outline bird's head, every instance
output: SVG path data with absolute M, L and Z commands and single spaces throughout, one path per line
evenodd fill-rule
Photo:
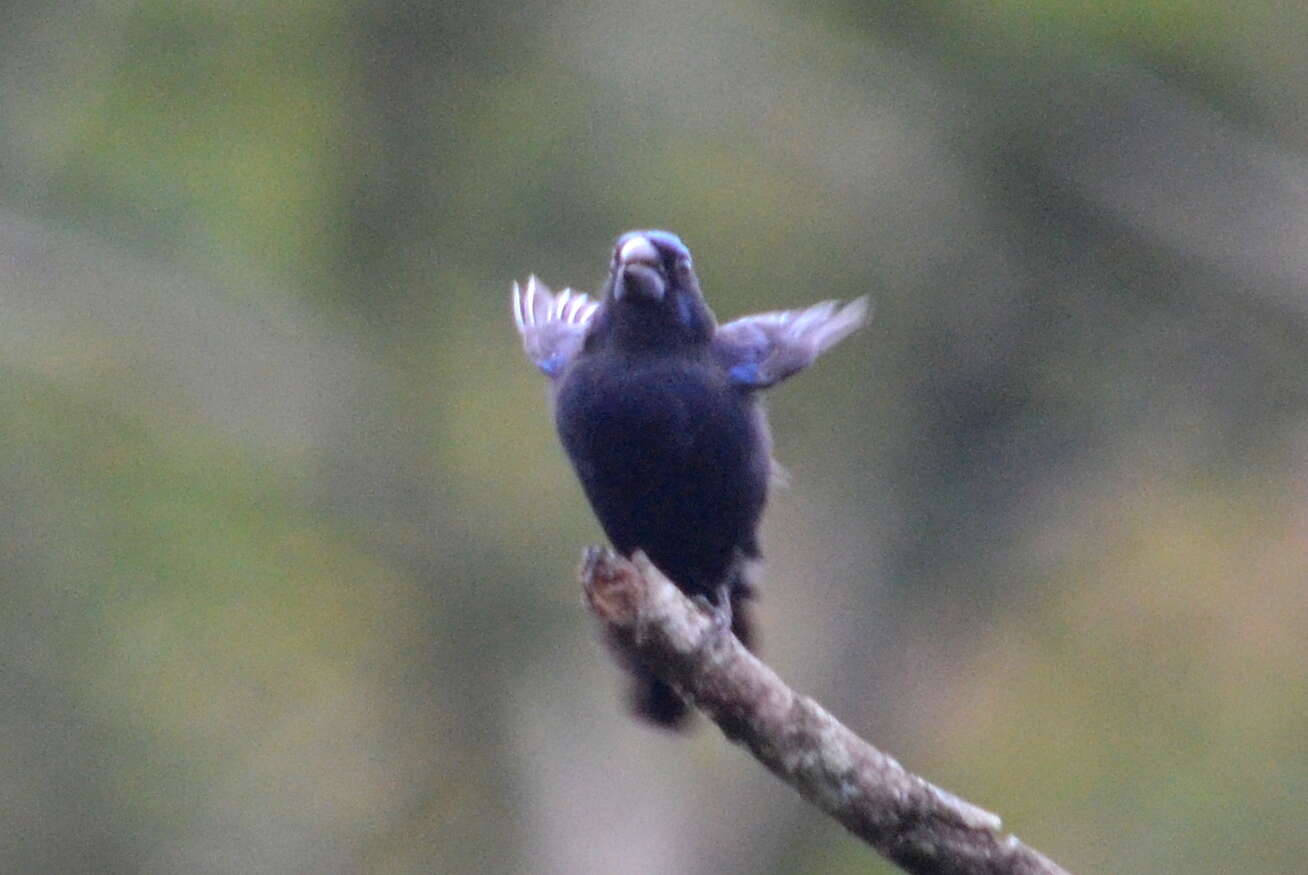
M 606 292 L 607 306 L 611 313 L 629 328 L 652 340 L 659 335 L 671 334 L 694 340 L 707 340 L 712 334 L 714 320 L 703 299 L 688 249 L 678 236 L 667 231 L 645 230 L 626 232 L 615 243 Z
M 628 300 L 645 305 L 656 305 L 663 301 L 675 286 L 689 284 L 698 292 L 689 251 L 679 237 L 667 231 L 629 231 L 619 237 L 614 248 L 611 265 L 611 293 L 614 300 Z

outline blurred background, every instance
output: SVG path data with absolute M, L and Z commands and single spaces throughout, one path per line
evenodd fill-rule
M 1001 815 L 1020 836 L 1075 872 L 1289 873 L 1308 858 L 1308 157 L 1308 6 L 1258 2 L 818 2 L 417 4 L 392 0 L 31 0 L 0 5 L 0 868 L 15 873 L 843 873 L 892 871 L 704 725 L 682 738 L 634 725 L 623 712 L 620 681 L 581 606 L 575 571 L 582 547 L 602 538 L 553 434 L 542 380 L 522 357 L 508 310 L 509 283 L 534 271 L 552 285 L 596 289 L 619 231 L 663 226 L 684 236 L 718 317 L 869 293 L 878 307 L 874 324 L 769 398 L 778 454 L 793 484 L 774 498 L 764 531 L 763 648 L 772 666 L 911 768 Z

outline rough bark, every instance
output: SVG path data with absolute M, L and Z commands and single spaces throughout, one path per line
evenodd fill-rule
M 763 765 L 896 865 L 915 875 L 1067 875 L 1066 871 L 1003 830 L 1000 818 L 909 773 L 894 759 L 857 736 L 814 701 L 791 690 L 778 675 L 713 622 L 707 610 L 687 598 L 639 553 L 629 561 L 602 549 L 591 549 L 584 560 L 582 580 L 589 609 L 601 620 L 615 645 L 677 688 L 735 742 L 747 748 Z

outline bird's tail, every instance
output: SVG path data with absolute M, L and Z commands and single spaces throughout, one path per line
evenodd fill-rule
M 642 667 L 634 667 L 632 671 L 629 695 L 630 706 L 634 714 L 642 720 L 661 728 L 670 729 L 680 729 L 686 726 L 691 715 L 690 706 L 673 687 L 658 678 Z
M 672 687 L 641 666 L 629 664 L 628 669 L 632 674 L 629 697 L 633 713 L 641 719 L 661 728 L 680 729 L 687 725 L 691 714 L 690 704 Z M 731 628 L 734 635 L 750 650 L 754 650 L 753 600 L 755 596 L 754 588 L 745 578 L 743 571 L 737 571 L 731 587 L 732 621 Z

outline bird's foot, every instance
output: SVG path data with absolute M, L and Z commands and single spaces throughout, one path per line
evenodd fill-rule
M 722 585 L 715 590 L 713 599 L 704 594 L 697 594 L 692 597 L 692 601 L 706 613 L 712 622 L 714 633 L 719 634 L 730 634 L 733 620 L 733 611 L 731 602 L 729 585 Z

